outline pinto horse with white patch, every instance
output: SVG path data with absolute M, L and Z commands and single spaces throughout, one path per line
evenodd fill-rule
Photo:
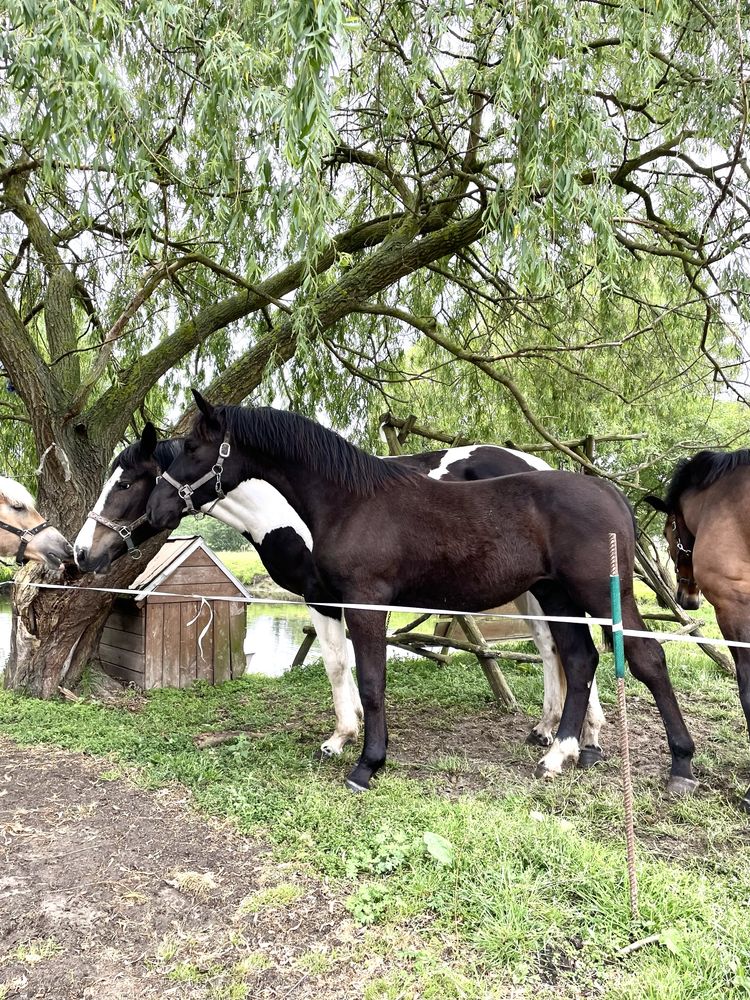
M 19 565 L 29 561 L 39 562 L 51 569 L 59 569 L 62 563 L 74 554 L 71 545 L 56 528 L 50 526 L 37 510 L 34 499 L 25 487 L 9 478 L 0 475 L 0 556 L 14 558 Z
M 346 782 L 354 790 L 364 790 L 386 759 L 387 735 L 384 701 L 386 666 L 386 607 L 401 606 L 470 611 L 497 606 L 530 589 L 548 614 L 572 620 L 549 623 L 569 686 L 556 739 L 536 771 L 543 776 L 553 776 L 579 757 L 579 740 L 598 657 L 584 614 L 609 618 L 609 532 L 616 532 L 621 573 L 623 622 L 627 628 L 645 629 L 633 597 L 634 521 L 628 502 L 607 482 L 566 472 L 531 472 L 475 482 L 441 482 L 364 453 L 333 432 L 301 416 L 270 408 L 214 407 L 195 392 L 200 413 L 182 451 L 156 485 L 147 504 L 148 519 L 156 529 L 174 528 L 180 521 L 186 496 L 200 506 L 250 480 L 261 480 L 276 488 L 307 525 L 312 539 L 312 577 L 304 593 L 308 604 L 342 603 L 353 645 L 365 722 L 364 750 Z M 671 753 L 670 791 L 689 794 L 696 786 L 691 764 L 694 748 L 672 689 L 661 647 L 654 639 L 628 636 L 624 648 L 633 673 L 650 688 L 663 719 Z
M 664 499 L 651 495 L 643 499 L 666 516 L 664 532 L 677 575 L 676 602 L 685 609 L 694 610 L 700 606 L 701 592 L 714 608 L 721 633 L 729 641 L 750 642 L 750 523 L 746 514 L 750 507 L 750 450 L 742 449 L 731 452 L 704 450 L 677 463 Z M 750 648 L 729 647 L 735 663 L 741 704 L 750 731 Z M 741 809 L 750 813 L 750 787 L 740 801 Z
M 109 478 L 75 541 L 75 558 L 82 571 L 105 573 L 113 560 L 128 552 L 139 556 L 138 546 L 157 533 L 145 516 L 147 500 L 159 476 L 182 451 L 182 439 L 157 440 L 154 426 L 146 423 L 140 440 L 122 450 L 114 460 Z M 311 564 L 312 535 L 297 511 L 267 481 L 254 479 L 239 484 L 225 496 L 203 505 L 201 510 L 236 528 L 253 544 L 276 584 L 305 597 L 307 584 L 316 577 Z M 341 610 L 329 608 L 309 609 L 320 642 L 324 663 L 332 688 L 337 723 L 335 731 L 321 746 L 325 755 L 339 754 L 346 743 L 357 739 L 362 711 L 360 698 L 348 664 L 345 626 Z M 550 467 L 542 460 L 511 449 L 490 445 L 478 445 L 413 455 L 393 457 L 383 460 L 415 469 L 437 479 L 474 480 Z M 528 742 L 549 747 L 562 711 L 567 682 L 547 623 L 530 619 L 528 623 L 544 662 L 544 700 L 542 720 L 532 728 Z M 584 725 L 580 766 L 590 766 L 602 759 L 598 736 L 605 720 L 594 680 Z M 541 616 L 542 608 L 530 593 L 515 599 L 522 614 Z

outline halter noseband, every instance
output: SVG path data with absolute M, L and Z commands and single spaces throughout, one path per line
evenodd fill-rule
M 676 517 L 673 513 L 671 526 L 674 535 L 676 552 L 688 557 L 692 555 L 693 549 L 685 547 L 682 542 L 677 525 Z M 693 577 L 679 576 L 679 570 L 678 559 L 675 557 L 675 566 L 677 582 L 695 586 L 695 582 Z
M 16 535 L 21 539 L 18 549 L 15 556 L 15 560 L 18 565 L 22 565 L 25 561 L 24 556 L 27 545 L 35 535 L 39 533 L 49 526 L 46 520 L 35 527 L 30 529 L 21 529 L 6 522 L 0 520 L 0 528 Z
M 190 484 L 181 484 L 167 472 L 162 472 L 158 480 L 163 479 L 177 490 L 179 496 L 186 503 L 182 513 L 189 513 L 199 518 L 204 516 L 204 512 L 196 509 L 192 500 L 193 494 L 202 486 L 215 477 L 215 489 L 217 496 L 217 501 L 225 497 L 221 482 L 224 462 L 232 450 L 227 436 L 219 447 L 219 454 L 216 462 L 206 474 Z
M 93 510 L 89 512 L 88 517 L 117 533 L 125 543 L 129 554 L 133 560 L 139 560 L 142 556 L 141 549 L 133 543 L 132 533 L 135 529 L 144 523 L 146 523 L 148 519 L 145 513 L 128 525 L 124 524 L 119 525 Z

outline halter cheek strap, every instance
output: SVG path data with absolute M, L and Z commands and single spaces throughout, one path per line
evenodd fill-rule
M 17 564 L 22 565 L 25 560 L 24 558 L 26 547 L 33 537 L 49 526 L 46 520 L 35 527 L 30 529 L 21 529 L 0 520 L 0 528 L 16 535 L 21 539 L 15 558 Z
M 108 528 L 116 532 L 123 540 L 127 546 L 128 554 L 135 560 L 139 560 L 142 555 L 140 548 L 133 543 L 132 533 L 135 529 L 144 523 L 146 523 L 148 519 L 145 513 L 128 525 L 124 524 L 119 525 L 93 510 L 88 513 L 88 517 Z
M 219 454 L 216 462 L 206 474 L 191 484 L 181 484 L 167 472 L 163 472 L 159 478 L 163 479 L 177 490 L 178 494 L 185 504 L 184 513 L 192 514 L 197 517 L 203 517 L 203 512 L 195 508 L 192 498 L 194 493 L 213 478 L 215 479 L 215 489 L 217 496 L 217 500 L 225 497 L 221 482 L 222 478 L 224 461 L 230 455 L 231 447 L 226 436 L 219 448 Z

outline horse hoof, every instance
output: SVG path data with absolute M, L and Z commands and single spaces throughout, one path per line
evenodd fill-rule
M 597 746 L 588 745 L 583 747 L 580 752 L 577 766 L 581 769 L 589 769 L 603 762 L 603 756 L 601 748 Z
M 369 790 L 368 786 L 361 785 L 349 778 L 348 777 L 345 781 L 346 786 L 354 793 L 360 793 L 365 792 Z
M 331 758 L 339 755 L 341 751 L 335 749 L 327 744 L 323 744 L 320 749 L 321 758 Z
M 739 800 L 738 805 L 740 810 L 746 813 L 750 814 L 750 793 L 749 793 Z
M 699 786 L 699 782 L 695 779 L 679 776 L 671 776 L 668 781 L 666 790 L 668 795 L 675 798 L 681 798 L 690 796 L 694 794 Z
M 541 762 L 535 767 L 534 776 L 539 779 L 554 780 L 558 775 L 557 773 L 550 770 Z
M 552 743 L 552 739 L 550 736 L 546 736 L 532 729 L 527 736 L 525 742 L 530 745 L 545 747 L 549 747 Z

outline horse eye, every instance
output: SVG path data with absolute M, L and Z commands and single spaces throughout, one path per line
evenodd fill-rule
M 16 501 L 11 503 L 11 508 L 17 511 L 21 511 L 25 510 L 25 505 L 21 502 Z
M 129 489 L 132 484 L 128 482 L 119 482 L 118 484 L 118 488 L 122 490 L 126 490 Z

